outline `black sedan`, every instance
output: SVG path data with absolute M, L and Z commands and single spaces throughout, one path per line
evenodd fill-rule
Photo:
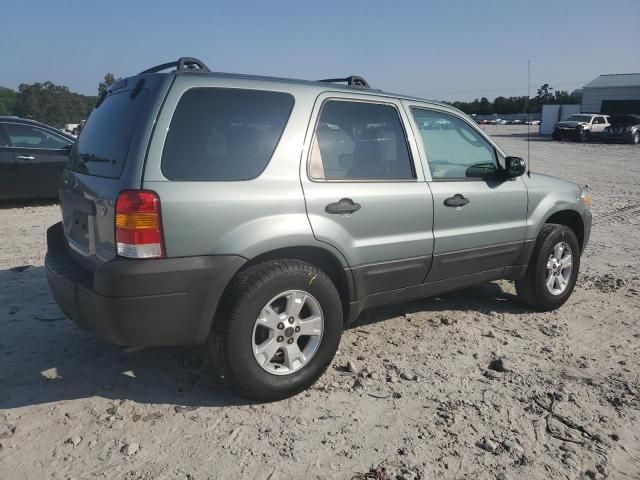
M 67 162 L 70 151 L 75 142 L 74 138 L 60 131 L 39 122 L 13 117 L 6 117 L 0 116 L 0 199 L 53 198 L 58 197 L 58 185 L 61 174 Z

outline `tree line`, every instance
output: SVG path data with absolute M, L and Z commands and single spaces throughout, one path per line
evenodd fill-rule
M 15 115 L 20 117 L 34 119 L 61 129 L 67 123 L 78 123 L 82 120 L 87 118 L 97 100 L 98 96 L 89 96 L 71 92 L 68 87 L 56 85 L 48 81 L 43 83 L 21 84 L 17 91 L 0 86 L 0 115 Z M 536 113 L 540 112 L 543 104 L 571 104 L 580 103 L 580 98 L 572 95 L 563 90 L 555 90 L 548 84 L 543 84 L 537 91 L 537 95 L 527 101 L 527 96 L 496 97 L 492 102 L 485 97 L 468 102 L 457 101 L 451 102 L 446 102 L 468 114 L 490 115 L 495 114 Z M 103 94 L 117 80 L 113 74 L 107 73 L 98 86 L 98 95 Z
M 539 113 L 542 109 L 542 105 L 547 104 L 577 104 L 581 103 L 581 97 L 571 94 L 565 90 L 556 90 L 548 84 L 543 84 L 537 91 L 537 95 L 529 99 L 525 96 L 497 97 L 491 102 L 485 97 L 468 102 L 457 101 L 451 102 L 446 102 L 468 114 L 488 115 L 497 114 L 506 114 Z
M 49 81 L 42 83 L 20 84 L 17 91 L 4 87 L 0 87 L 0 115 L 14 115 L 24 118 L 33 119 L 61 129 L 65 124 L 79 123 L 88 117 L 99 96 L 89 96 L 71 92 L 68 87 L 57 85 Z M 98 86 L 99 95 L 117 80 L 109 72 Z

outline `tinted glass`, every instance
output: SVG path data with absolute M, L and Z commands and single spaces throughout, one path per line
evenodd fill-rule
M 68 146 L 72 143 L 64 138 L 40 128 L 28 125 L 6 123 L 5 127 L 11 143 L 14 147 L 27 148 L 52 149 L 62 149 Z
M 247 180 L 257 177 L 267 165 L 283 132 L 294 103 L 293 97 L 287 93 L 252 90 L 213 88 L 193 88 L 184 94 L 176 107 L 166 140 L 161 163 L 163 175 L 172 180 L 199 181 L 224 181 Z
M 639 125 L 640 123 L 640 117 L 630 115 L 628 116 L 614 116 L 610 118 L 610 122 L 612 125 L 617 127 Z
M 403 128 L 396 109 L 389 105 L 359 102 L 337 101 L 327 101 L 323 106 L 316 130 L 312 155 L 321 157 L 319 162 L 317 158 L 312 158 L 312 163 L 322 164 L 325 180 L 398 180 L 415 178 Z
M 494 149 L 476 130 L 462 120 L 452 115 L 435 111 L 412 108 L 411 111 L 422 138 L 433 180 L 444 179 L 458 179 L 480 177 L 485 170 L 487 174 L 495 173 L 498 168 Z
M 590 122 L 592 118 L 590 115 L 570 115 L 572 116 L 568 117 L 566 121 L 586 122 Z
M 141 112 L 148 96 L 148 89 L 144 89 L 132 98 L 131 90 L 120 92 L 107 96 L 103 102 L 92 112 L 82 130 L 70 159 L 70 169 L 80 173 L 96 176 L 112 178 L 118 178 L 122 173 L 130 143 Z

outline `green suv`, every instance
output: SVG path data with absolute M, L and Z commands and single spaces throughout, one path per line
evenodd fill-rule
M 243 395 L 259 400 L 276 400 L 301 392 L 322 375 L 336 352 L 344 326 L 367 308 L 425 297 L 496 279 L 514 279 L 519 297 L 533 309 L 548 310 L 560 307 L 571 295 L 591 226 L 588 196 L 579 186 L 564 180 L 528 172 L 522 159 L 508 156 L 465 115 L 447 105 L 371 89 L 362 77 L 305 81 L 210 72 L 198 59 L 182 58 L 117 82 L 99 99 L 72 152 L 60 186 L 62 221 L 48 229 L 47 276 L 53 295 L 64 312 L 80 326 L 117 345 L 137 346 L 209 344 L 215 362 Z

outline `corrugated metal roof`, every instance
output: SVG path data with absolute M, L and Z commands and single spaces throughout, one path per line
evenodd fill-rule
M 629 73 L 627 74 L 609 74 L 601 75 L 584 86 L 584 88 L 593 88 L 616 87 L 640 87 L 640 73 Z

